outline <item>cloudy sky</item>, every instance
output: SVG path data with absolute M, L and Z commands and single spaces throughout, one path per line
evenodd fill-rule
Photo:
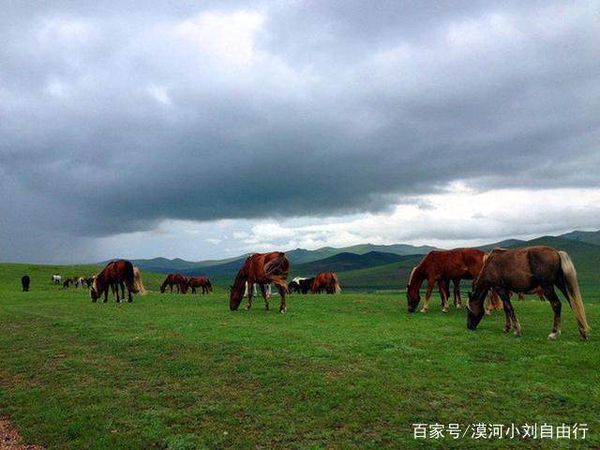
M 48 262 L 96 261 L 114 257 L 180 257 L 193 260 L 230 256 L 249 251 L 347 245 L 365 242 L 431 244 L 448 247 L 583 229 L 600 229 L 600 1 L 377 1 L 168 2 L 50 1 L 4 1 L 0 18 L 0 260 Z

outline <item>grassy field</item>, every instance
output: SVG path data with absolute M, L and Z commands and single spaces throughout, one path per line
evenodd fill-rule
M 182 296 L 156 293 L 162 275 L 145 274 L 146 285 L 155 292 L 136 298 L 134 304 L 91 303 L 86 291 L 53 287 L 48 280 L 55 268 L 23 265 L 0 265 L 0 414 L 8 414 L 27 441 L 58 449 L 105 448 L 385 448 L 596 448 L 600 447 L 600 292 L 586 287 L 584 294 L 592 333 L 590 342 L 580 342 L 572 313 L 566 305 L 563 310 L 563 333 L 559 341 L 546 341 L 553 317 L 549 305 L 532 300 L 515 304 L 524 331 L 521 338 L 502 334 L 503 314 L 485 318 L 476 332 L 467 332 L 464 309 L 442 314 L 437 300 L 429 314 L 406 314 L 404 295 L 348 293 L 337 296 L 291 296 L 286 315 L 265 311 L 259 300 L 252 311 L 228 311 L 226 290 L 220 289 L 210 296 Z M 589 433 L 586 441 L 555 441 L 491 440 L 477 443 L 471 439 L 413 440 L 412 423 L 480 423 L 588 423 Z M 32 291 L 21 294 L 18 280 L 25 271 L 32 277 Z M 94 267 L 59 268 L 66 275 L 93 273 Z

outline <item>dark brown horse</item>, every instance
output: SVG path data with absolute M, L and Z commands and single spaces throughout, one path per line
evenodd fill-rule
M 575 268 L 568 254 L 563 251 L 558 251 L 553 248 L 544 246 L 535 246 L 511 250 L 503 249 L 495 249 L 486 257 L 482 271 L 473 283 L 473 293 L 469 293 L 469 300 L 467 320 L 467 327 L 472 330 L 476 328 L 483 316 L 483 301 L 489 289 L 493 288 L 497 290 L 504 304 L 506 319 L 504 330 L 508 332 L 512 328 L 518 337 L 521 333 L 521 327 L 517 319 L 510 300 L 510 291 L 517 293 L 524 293 L 542 287 L 545 296 L 551 304 L 554 314 L 554 322 L 552 331 L 547 339 L 555 339 L 560 335 L 561 309 L 561 302 L 555 291 L 555 285 L 567 299 L 576 317 L 582 339 L 587 339 L 588 327 L 583 301 L 580 292 Z
M 196 293 L 196 288 L 200 287 L 202 290 L 202 294 L 207 294 L 213 291 L 212 285 L 209 279 L 203 276 L 193 277 L 189 278 L 188 284 L 192 291 L 192 295 Z
M 30 277 L 26 274 L 24 275 L 23 275 L 21 279 L 22 289 L 23 292 L 27 292 L 29 291 L 30 283 Z
M 337 276 L 334 272 L 324 272 L 316 275 L 313 282 L 311 290 L 313 294 L 320 293 L 324 290 L 328 294 L 335 294 L 341 292 L 341 288 Z
M 128 296 L 128 303 L 133 301 L 132 293 L 137 293 L 134 282 L 134 271 L 132 263 L 126 260 L 120 260 L 110 261 L 103 270 L 95 278 L 90 289 L 90 295 L 93 302 L 96 302 L 98 298 L 104 294 L 104 302 L 107 302 L 108 291 L 109 286 L 115 296 L 116 303 L 120 303 L 119 294 L 119 286 L 121 289 L 122 296 L 124 300 L 124 287 L 127 286 Z
M 464 248 L 445 251 L 430 251 L 411 272 L 407 285 L 407 294 L 408 312 L 415 312 L 420 301 L 419 290 L 426 279 L 428 284 L 423 307 L 420 312 L 427 312 L 432 291 L 437 281 L 438 282 L 444 312 L 448 311 L 448 285 L 450 280 L 454 280 L 456 306 L 460 307 L 461 303 L 459 287 L 461 279 L 474 279 L 479 273 L 483 265 L 484 252 L 474 248 Z
M 176 286 L 177 293 L 181 293 L 183 294 L 187 293 L 189 280 L 186 276 L 178 273 L 173 274 L 168 274 L 160 288 L 160 292 L 163 293 L 165 292 L 167 287 L 169 287 L 171 292 L 173 292 L 173 286 Z
M 247 258 L 244 264 L 238 273 L 230 290 L 230 310 L 237 310 L 244 296 L 246 289 L 246 282 L 248 287 L 248 303 L 246 309 L 250 309 L 252 305 L 253 287 L 255 283 L 259 283 L 265 302 L 265 306 L 267 310 L 269 309 L 268 298 L 265 291 L 262 287 L 271 283 L 275 284 L 280 294 L 281 300 L 279 312 L 284 313 L 286 310 L 285 296 L 287 292 L 287 278 L 289 271 L 289 262 L 284 252 L 273 252 L 264 254 L 254 254 Z

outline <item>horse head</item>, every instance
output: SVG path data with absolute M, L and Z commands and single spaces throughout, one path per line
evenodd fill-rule
M 477 290 L 474 292 L 468 292 L 467 315 L 467 328 L 471 330 L 475 330 L 485 314 L 484 303 L 485 298 L 488 290 L 478 291 Z

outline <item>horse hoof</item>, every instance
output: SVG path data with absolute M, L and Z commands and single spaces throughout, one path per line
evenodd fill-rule
M 422 313 L 427 313 L 427 309 L 424 309 L 424 308 L 419 311 Z
M 521 337 L 521 332 L 519 331 L 514 331 L 515 338 L 516 337 Z
M 443 308 L 442 311 L 443 313 L 447 313 L 448 312 L 448 308 Z
M 547 338 L 549 340 L 556 340 L 560 334 L 560 332 L 555 332 L 557 333 L 552 332 L 554 333 L 550 333 Z
M 458 304 L 454 306 L 456 306 L 456 309 L 461 309 L 462 308 L 462 304 Z

